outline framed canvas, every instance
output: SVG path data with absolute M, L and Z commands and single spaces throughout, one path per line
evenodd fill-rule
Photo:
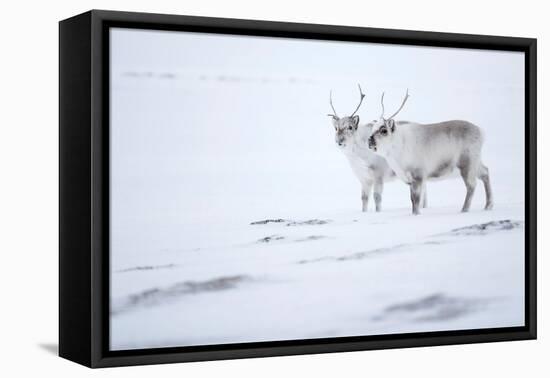
M 99 367 L 531 339 L 536 338 L 536 39 L 103 11 L 94 10 L 60 22 L 60 184 L 59 355 L 90 367 Z

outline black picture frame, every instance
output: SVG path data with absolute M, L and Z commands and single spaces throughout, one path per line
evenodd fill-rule
M 101 367 L 320 353 L 532 339 L 536 339 L 536 213 L 537 209 L 536 178 L 536 78 L 537 50 L 536 39 L 320 25 L 214 18 L 92 10 L 59 23 L 59 155 L 59 204 L 59 356 L 90 367 Z M 115 351 L 109 351 L 109 201 L 109 80 L 109 27 L 119 27 L 245 35 L 428 46 L 453 47 L 495 50 L 520 51 L 525 53 L 525 171 L 526 175 L 525 302 L 525 327 L 519 327 L 316 339 Z

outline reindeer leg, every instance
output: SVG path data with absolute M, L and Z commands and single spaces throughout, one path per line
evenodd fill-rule
M 369 197 L 373 186 L 373 182 L 371 181 L 367 181 L 362 184 L 361 200 L 362 198 L 362 212 L 367 212 Z
M 493 197 L 491 185 L 489 177 L 489 171 L 487 167 L 480 163 L 480 167 L 478 177 L 483 183 L 484 185 L 486 197 L 486 201 L 485 210 L 491 210 L 493 207 Z
M 472 164 L 470 164 L 464 167 L 460 167 L 460 172 L 465 184 L 466 188 L 466 194 L 464 202 L 462 209 L 462 212 L 468 212 L 470 208 L 477 181 L 476 182 L 478 172 L 477 171 L 477 164 L 475 170 L 473 169 Z
M 410 185 L 410 194 L 412 205 L 412 211 L 413 215 L 419 215 L 420 213 L 419 209 L 420 207 L 422 192 L 423 181 L 425 181 L 421 178 L 415 178 Z
M 427 186 L 425 180 L 423 183 L 422 190 L 421 208 L 426 208 L 428 207 L 427 190 Z
M 376 212 L 380 212 L 381 211 L 382 199 L 382 194 L 384 186 L 384 183 L 383 178 L 379 177 L 380 178 L 377 178 L 374 184 L 373 194 L 375 202 Z

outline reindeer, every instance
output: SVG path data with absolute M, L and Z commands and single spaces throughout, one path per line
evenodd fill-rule
M 368 145 L 371 150 L 384 157 L 399 179 L 409 185 L 412 205 L 412 213 L 418 216 L 420 199 L 425 189 L 426 180 L 437 179 L 445 177 L 458 168 L 466 187 L 466 195 L 462 209 L 462 213 L 469 211 L 478 178 L 484 183 L 486 198 L 485 210 L 490 210 L 493 206 L 493 198 L 488 169 L 481 161 L 481 153 L 483 142 L 482 130 L 477 126 L 467 121 L 455 120 L 429 124 L 421 124 L 412 122 L 400 121 L 396 122 L 394 118 L 403 108 L 409 97 L 408 88 L 406 94 L 397 111 L 388 118 L 384 118 L 384 93 L 381 98 L 382 113 L 378 122 L 373 125 L 372 133 L 368 140 Z
M 351 115 L 340 118 L 337 114 L 332 101 L 332 90 L 330 93 L 330 104 L 334 114 L 328 114 L 332 119 L 332 123 L 335 129 L 335 142 L 339 148 L 349 160 L 352 170 L 358 179 L 362 187 L 361 193 L 362 207 L 362 211 L 366 213 L 370 196 L 373 189 L 374 195 L 375 207 L 377 212 L 381 211 L 382 194 L 385 181 L 395 178 L 395 175 L 386 162 L 385 159 L 372 152 L 366 147 L 368 138 L 371 134 L 372 124 L 359 125 L 359 116 L 355 115 L 359 109 L 365 96 L 362 91 L 358 83 L 360 98 L 359 104 Z

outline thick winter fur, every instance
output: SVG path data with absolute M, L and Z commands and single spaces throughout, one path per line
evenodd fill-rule
M 493 199 L 488 169 L 481 161 L 481 153 L 483 142 L 483 135 L 481 129 L 475 125 L 466 121 L 455 120 L 431 124 L 421 124 L 409 122 L 397 122 L 392 119 L 382 119 L 374 124 L 368 143 L 370 149 L 386 159 L 387 163 L 399 178 L 410 186 L 412 209 L 413 214 L 419 214 L 420 200 L 425 189 L 426 180 L 442 178 L 452 173 L 455 169 L 459 170 L 466 186 L 466 195 L 462 209 L 463 213 L 469 210 L 478 178 L 484 183 L 486 198 L 485 210 L 490 210 L 493 205 Z
M 348 159 L 352 170 L 360 182 L 362 187 L 361 195 L 362 207 L 362 211 L 366 213 L 370 196 L 372 190 L 377 213 L 381 210 L 384 182 L 395 178 L 395 175 L 388 165 L 385 159 L 369 150 L 367 146 L 368 139 L 371 134 L 373 124 L 359 125 L 359 116 L 347 117 L 339 118 L 333 115 L 332 120 L 335 131 L 335 143 Z

